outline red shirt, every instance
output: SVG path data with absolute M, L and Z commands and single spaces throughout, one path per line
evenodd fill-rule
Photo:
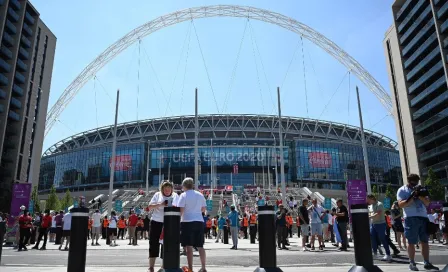
M 132 214 L 132 216 L 131 214 L 128 220 L 129 223 L 128 224 L 129 226 L 134 227 L 137 225 L 138 220 L 138 216 L 136 214 Z
M 24 229 L 29 228 L 33 227 L 32 226 L 31 221 L 32 223 L 32 218 L 29 216 L 21 215 L 19 218 L 19 222 L 20 228 Z
M 52 223 L 52 217 L 49 215 L 45 215 L 42 220 L 41 227 L 43 228 L 47 228 L 51 227 Z

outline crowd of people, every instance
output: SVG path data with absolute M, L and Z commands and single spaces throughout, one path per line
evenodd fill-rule
M 91 242 L 91 246 L 99 246 L 101 237 L 112 247 L 117 246 L 117 239 L 129 239 L 129 245 L 137 245 L 139 240 L 149 240 L 149 272 L 154 272 L 157 257 L 163 258 L 164 218 L 164 207 L 174 206 L 180 207 L 181 215 L 180 241 L 183 254 L 187 256 L 188 266 L 184 267 L 184 271 L 192 271 L 193 263 L 193 251 L 197 250 L 200 256 L 201 268 L 200 272 L 206 272 L 206 254 L 204 248 L 205 239 L 214 239 L 216 243 L 223 242 L 230 237 L 232 242 L 231 250 L 238 250 L 238 239 L 249 239 L 253 244 L 258 238 L 258 218 L 256 206 L 249 210 L 223 202 L 224 212 L 213 217 L 206 214 L 206 197 L 201 192 L 194 190 L 194 180 L 187 177 L 182 184 L 183 190 L 180 194 L 175 192 L 172 183 L 165 181 L 160 185 L 160 190 L 155 193 L 146 209 L 151 215 L 137 215 L 132 208 L 127 217 L 123 214 L 119 216 L 113 210 L 110 216 L 102 216 L 98 208 L 90 217 L 88 223 L 88 238 Z M 400 188 L 397 193 L 397 200 L 389 211 L 372 193 L 367 196 L 370 224 L 370 234 L 373 258 L 380 258 L 378 254 L 382 255 L 381 260 L 389 262 L 402 251 L 407 250 L 409 258 L 409 270 L 418 271 L 415 261 L 415 249 L 420 247 L 425 269 L 438 269 L 430 263 L 428 240 L 435 240 L 446 245 L 448 232 L 442 212 L 433 210 L 428 214 L 426 208 L 429 204 L 429 197 L 417 194 L 415 188 L 419 181 L 418 175 L 409 175 L 407 184 Z M 275 217 L 277 244 L 279 250 L 288 250 L 290 245 L 289 240 L 295 233 L 301 240 L 302 251 L 324 250 L 326 242 L 332 243 L 340 251 L 346 251 L 349 247 L 348 230 L 350 226 L 349 210 L 344 204 L 342 199 L 336 200 L 337 207 L 330 210 L 324 209 L 317 201 L 309 196 L 298 202 L 291 196 L 286 208 L 280 199 L 276 200 L 275 205 L 277 211 Z M 27 251 L 27 245 L 34 244 L 33 249 L 46 250 L 47 240 L 59 246 L 59 250 L 68 250 L 70 245 L 71 213 L 62 211 L 56 212 L 47 210 L 41 214 L 36 212 L 33 216 L 25 209 L 18 219 L 17 246 L 18 251 Z M 268 197 L 257 194 L 257 206 L 267 205 Z M 9 217 L 0 213 L 0 223 Z M 395 242 L 391 238 L 391 229 L 395 233 Z M 43 239 L 43 245 L 39 247 Z

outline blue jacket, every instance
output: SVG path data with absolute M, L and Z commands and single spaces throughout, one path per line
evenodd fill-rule
M 239 215 L 237 211 L 231 211 L 228 216 L 228 218 L 230 221 L 230 226 L 233 227 L 239 227 Z
M 224 217 L 220 217 L 218 221 L 218 229 L 222 230 L 224 226 L 226 223 L 226 219 Z

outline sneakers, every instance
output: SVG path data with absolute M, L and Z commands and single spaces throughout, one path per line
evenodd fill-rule
M 306 252 L 307 250 L 306 246 L 305 248 L 304 246 L 302 249 L 303 252 Z
M 391 262 L 392 261 L 392 257 L 390 255 L 386 255 L 380 260 L 387 262 Z
M 395 257 L 399 256 L 400 252 L 399 250 L 395 251 L 394 250 L 393 256 Z
M 437 270 L 438 272 L 439 268 L 437 267 L 436 267 L 430 263 L 429 262 L 425 262 L 424 267 L 426 270 Z
M 416 265 L 415 263 L 410 263 L 409 266 L 409 270 L 412 271 L 419 271 L 419 270 Z

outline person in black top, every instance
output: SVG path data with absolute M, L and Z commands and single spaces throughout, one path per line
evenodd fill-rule
M 341 237 L 342 243 L 341 247 L 337 250 L 342 251 L 347 251 L 347 225 L 349 221 L 348 213 L 348 209 L 346 207 L 343 203 L 342 199 L 338 199 L 337 202 L 337 207 L 335 215 L 336 216 L 337 226 Z
M 145 240 L 148 240 L 149 238 L 150 223 L 150 219 L 149 218 L 147 214 L 143 220 L 144 225 L 143 230 L 143 236 Z
M 299 221 L 301 228 L 302 239 L 302 243 L 303 251 L 307 251 L 306 245 L 309 234 L 309 223 L 308 206 L 308 199 L 306 198 L 302 200 L 302 204 L 299 208 Z
M 407 250 L 406 241 L 406 239 L 404 235 L 404 228 L 402 220 L 401 212 L 397 202 L 396 200 L 393 204 L 391 211 L 391 215 L 393 220 L 392 225 L 392 227 L 395 232 L 395 236 L 399 246 L 400 251 L 401 250 Z M 403 242 L 404 249 L 402 246 L 402 243 L 400 242 Z
M 278 248 L 288 250 L 287 246 L 286 248 L 287 238 L 286 217 L 286 212 L 287 212 L 282 203 L 279 206 L 279 210 L 276 215 L 276 220 L 277 240 Z

